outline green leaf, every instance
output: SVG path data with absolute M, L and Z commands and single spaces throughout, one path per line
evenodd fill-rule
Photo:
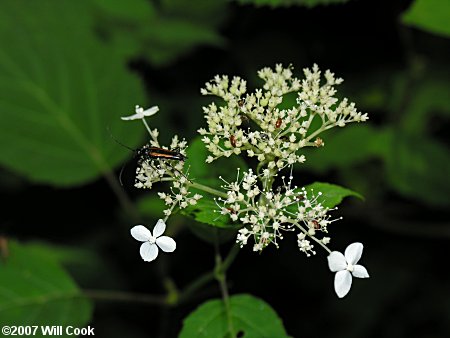
M 373 158 L 384 158 L 391 143 L 392 135 L 392 131 L 388 128 L 376 128 L 369 125 L 363 125 L 357 124 L 344 128 L 324 133 L 321 137 L 325 141 L 325 146 L 320 148 L 311 148 L 304 151 L 307 160 L 304 165 L 307 170 L 324 172 L 334 168 L 345 168 L 365 162 Z M 347 151 L 350 147 L 352 151 Z
M 450 153 L 448 148 L 433 140 L 428 138 L 424 138 L 400 133 L 397 133 L 394 139 L 387 158 L 387 167 L 388 177 L 391 184 L 395 189 L 404 195 L 410 196 L 433 205 L 446 206 L 450 205 L 449 194 L 450 196 L 450 182 L 447 177 L 450 171 Z
M 364 198 L 361 195 L 349 189 L 336 185 L 328 183 L 316 182 L 305 187 L 308 194 L 313 190 L 314 195 L 316 195 L 316 197 L 319 192 L 323 193 L 318 198 L 318 200 L 323 206 L 328 208 L 332 208 L 340 204 L 345 197 L 353 196 L 362 199 Z
M 227 18 L 227 11 L 225 10 L 228 5 L 228 0 L 204 1 L 169 0 L 161 0 L 162 11 L 169 16 L 183 18 L 195 22 L 207 23 L 208 26 L 213 27 L 219 24 Z
M 32 251 L 39 254 L 40 257 L 45 257 L 48 259 L 53 259 L 64 266 L 74 264 L 82 264 L 86 265 L 88 261 L 89 263 L 87 264 L 100 263 L 100 259 L 92 252 L 84 248 L 63 246 L 51 244 L 39 241 L 34 241 L 26 243 L 27 250 Z
M 144 21 L 155 16 L 156 12 L 151 2 L 147 0 L 129 0 L 125 1 L 121 0 L 94 0 L 95 4 L 103 11 L 108 15 L 112 17 L 136 21 Z
M 133 113 L 134 104 L 143 104 L 144 94 L 139 80 L 128 71 L 121 57 L 114 48 L 98 40 L 93 33 L 94 11 L 89 1 L 51 0 L 34 1 L 18 0 L 4 0 L 0 14 L 0 44 L 7 47 L 0 50 L 0 135 L 0 163 L 33 181 L 66 186 L 81 184 L 95 179 L 123 161 L 129 153 L 113 141 L 107 129 L 109 127 L 115 138 L 132 147 L 136 146 L 145 132 L 141 125 L 121 121 L 119 117 Z
M 83 295 L 69 275 L 61 268 L 57 261 L 39 248 L 20 244 L 12 241 L 9 244 L 9 254 L 6 260 L 0 262 L 0 316 L 2 324 L 15 325 L 71 325 L 75 327 L 83 327 L 89 322 L 92 314 L 92 304 Z
M 224 42 L 223 38 L 216 32 L 210 29 L 200 22 L 192 22 L 184 19 L 160 18 L 151 25 L 143 26 L 141 31 L 142 37 L 142 45 L 151 47 L 145 49 L 145 54 L 153 64 L 161 66 L 174 61 L 181 55 L 188 53 L 197 45 L 203 45 L 222 46 Z
M 449 18 L 450 8 L 450 1 L 444 0 L 416 0 L 412 5 L 402 16 L 402 20 L 405 24 L 410 25 L 428 32 L 446 37 L 450 37 L 450 22 Z
M 198 201 L 196 205 L 191 205 L 186 208 L 181 210 L 181 213 L 186 216 L 190 217 L 199 222 L 211 225 L 215 227 L 222 228 L 233 228 L 237 229 L 242 226 L 238 223 L 233 223 L 228 215 L 220 215 L 219 208 L 213 200 L 204 197 Z
M 393 189 L 405 196 L 414 198 L 432 205 L 443 206 L 449 205 L 448 196 L 450 189 L 448 174 L 450 167 L 450 153 L 445 144 L 434 137 L 445 131 L 445 121 L 448 117 L 450 112 L 450 99 L 448 93 L 450 89 L 450 83 L 448 79 L 448 70 L 445 65 L 433 64 L 416 72 L 412 87 L 407 80 L 407 75 L 403 74 L 396 77 L 396 85 L 391 96 L 398 98 L 392 101 L 390 109 L 394 114 L 403 110 L 402 118 L 397 125 L 397 129 L 392 131 L 389 143 L 385 147 L 386 151 L 384 156 L 388 181 Z
M 256 6 L 284 7 L 289 6 L 297 6 L 314 7 L 320 5 L 324 5 L 344 3 L 350 0 L 236 0 L 241 4 L 252 4 Z
M 201 141 L 201 137 L 196 137 L 189 145 L 187 151 L 187 158 L 184 166 L 189 168 L 190 176 L 196 179 L 208 177 L 211 177 L 208 166 L 212 166 L 205 163 L 205 162 L 208 155 L 208 151 L 205 146 L 203 142 Z
M 97 4 L 103 12 L 103 29 L 106 37 L 117 47 L 125 58 L 146 56 L 153 65 L 161 66 L 169 64 L 182 55 L 186 54 L 199 45 L 223 46 L 225 41 L 218 32 L 216 28 L 225 17 L 227 1 L 198 2 L 194 4 L 190 2 L 169 0 L 162 1 L 157 9 L 152 7 L 150 3 L 146 4 L 141 0 L 132 0 L 131 3 L 115 0 L 111 3 L 105 0 L 96 0 Z
M 405 108 L 405 113 L 401 125 L 402 131 L 406 132 L 410 134 L 423 135 L 431 134 L 428 128 L 432 125 L 431 121 L 439 114 L 446 119 L 450 114 L 450 97 L 448 94 L 450 90 L 449 72 L 445 70 L 445 65 L 439 68 L 440 74 L 436 74 L 436 69 L 427 70 L 427 76 L 421 77 L 413 90 L 407 86 L 403 89 L 409 92 L 409 100 Z
M 106 261 L 93 250 L 89 250 L 90 243 L 84 243 L 75 247 L 60 245 L 38 241 L 32 241 L 26 243 L 27 252 L 32 252 L 38 255 L 42 258 L 45 257 L 50 260 L 55 261 L 69 274 L 76 277 L 76 282 L 81 285 L 89 285 L 90 287 L 107 288 L 121 288 L 120 279 L 116 272 L 111 266 L 108 261 Z M 89 239 L 95 242 L 95 238 Z
M 281 320 L 273 309 L 267 303 L 262 300 L 247 294 L 243 294 L 230 297 L 230 303 L 231 317 L 235 334 L 242 332 L 242 337 L 251 338 L 269 338 L 278 337 L 276 338 L 288 337 L 284 328 Z M 231 333 L 228 328 L 227 316 L 225 310 L 224 304 L 222 300 L 212 300 L 203 304 L 195 310 L 184 320 L 182 330 L 179 336 L 181 338 L 192 338 L 196 337 L 219 338 L 228 337 Z

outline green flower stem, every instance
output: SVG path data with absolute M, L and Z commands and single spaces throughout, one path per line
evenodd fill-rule
M 170 214 L 166 215 L 163 220 L 165 221 L 163 222 L 167 222 L 168 218 L 172 215 L 173 209 L 178 205 L 176 204 L 172 204 L 172 205 L 169 210 L 170 210 Z
M 322 246 L 330 255 L 332 251 L 324 244 L 318 239 L 314 236 L 310 236 L 310 238 L 311 238 L 321 246 Z
M 141 119 L 144 125 L 154 142 L 158 143 L 158 140 L 157 139 L 151 130 L 145 119 L 146 118 L 143 118 Z
M 307 141 L 309 141 L 316 136 L 322 132 L 326 130 L 330 129 L 334 127 L 334 124 L 323 124 L 322 126 L 310 135 L 304 139 Z
M 309 234 L 309 232 L 302 226 L 296 221 L 292 219 L 287 219 L 286 221 L 295 225 L 296 226 L 304 232 L 308 237 L 312 239 L 325 249 L 328 253 L 331 253 L 331 251 L 327 246 L 314 236 Z
M 234 244 L 226 258 L 223 261 L 221 265 L 222 271 L 225 272 L 227 271 L 230 266 L 234 261 L 236 257 L 240 250 L 240 248 L 238 244 Z
M 263 169 L 266 164 L 267 166 L 268 161 L 266 159 L 265 161 L 259 162 L 257 166 L 256 173 L 259 174 L 260 174 L 262 169 Z
M 219 283 L 220 287 L 225 308 L 226 315 L 228 324 L 228 329 L 231 337 L 235 337 L 235 333 L 231 313 L 231 307 L 229 297 L 228 288 L 226 280 L 226 275 L 224 267 L 224 262 L 220 254 L 219 249 L 218 241 L 216 239 L 215 245 L 215 249 L 216 253 L 215 258 L 215 265 L 214 274 L 216 279 Z
M 163 282 L 163 285 L 166 291 L 166 295 L 165 299 L 166 301 L 166 305 L 170 305 L 171 306 L 175 304 L 177 304 L 179 295 L 177 288 L 173 280 L 172 279 L 167 277 Z
M 95 301 L 99 300 L 100 301 L 130 302 L 147 304 L 156 305 L 167 305 L 166 297 L 158 295 L 145 294 L 125 292 L 118 291 L 104 290 L 83 290 L 83 296 L 91 299 Z
M 211 194 L 214 195 L 224 198 L 226 198 L 228 197 L 226 193 L 223 192 L 205 185 L 195 182 L 191 182 L 186 185 Z
M 268 177 L 264 177 L 261 179 L 259 176 L 258 179 L 261 183 L 265 191 L 269 191 L 271 189 L 275 179 L 276 171 L 277 170 L 271 169 Z M 265 194 L 260 194 L 259 199 L 260 203 L 265 203 L 269 202 L 272 206 L 272 203 L 266 200 Z M 263 164 L 265 162 L 262 162 L 258 165 L 258 169 L 260 170 L 264 167 L 259 168 L 261 167 L 259 165 Z M 265 178 L 265 181 L 262 180 L 264 180 Z
M 236 337 L 235 333 L 231 314 L 231 308 L 229 298 L 228 289 L 225 275 L 221 276 L 216 276 L 216 278 L 219 282 L 221 289 L 223 300 L 224 302 L 227 319 L 228 324 L 228 328 L 230 335 L 230 337 Z

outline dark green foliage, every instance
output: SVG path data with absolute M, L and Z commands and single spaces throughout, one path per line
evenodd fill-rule
M 441 35 L 445 37 L 450 37 L 450 25 L 448 12 L 450 12 L 450 1 L 440 0 L 416 0 L 410 8 L 403 14 L 402 19 L 405 24 L 410 25 L 437 35 Z
M 324 207 L 329 208 L 333 208 L 341 203 L 344 198 L 352 196 L 362 199 L 361 195 L 351 190 L 337 185 L 326 183 L 316 182 L 305 187 L 306 191 L 308 195 L 313 194 L 317 197 L 319 192 L 323 193 L 317 199 Z
M 190 206 L 182 211 L 183 215 L 188 216 L 199 222 L 204 223 L 220 228 L 240 228 L 241 226 L 239 222 L 232 222 L 228 215 L 221 215 L 219 208 L 213 200 L 204 198 L 199 200 L 197 204 L 193 206 Z
M 85 298 L 71 277 L 62 269 L 57 260 L 48 254 L 48 249 L 42 246 L 34 246 L 22 245 L 10 240 L 9 245 L 9 254 L 0 263 L 0 323 L 4 325 L 57 325 L 82 327 L 88 324 L 91 318 L 92 310 L 92 303 Z
M 246 338 L 261 338 L 265 337 L 270 338 L 275 337 L 279 338 L 288 337 L 284 328 L 281 320 L 273 309 L 267 303 L 253 296 L 244 294 L 232 296 L 230 299 L 231 316 L 235 333 L 242 332 Z M 183 328 L 179 336 L 180 338 L 203 337 L 213 338 L 226 337 L 231 333 L 228 328 L 228 324 L 224 304 L 222 300 L 211 300 L 201 305 L 184 320 Z
M 0 161 L 9 168 L 18 172 L 33 181 L 65 186 L 81 184 L 95 179 L 123 161 L 127 154 L 110 138 L 108 126 L 117 138 L 132 147 L 137 145 L 144 131 L 123 123 L 119 117 L 133 113 L 134 105 L 144 103 L 144 97 L 140 81 L 126 69 L 126 64 L 115 48 L 101 42 L 93 34 L 93 14 L 91 4 L 87 1 L 64 1 L 46 0 L 33 2 L 32 1 L 3 1 L 0 13 L 0 44 L 6 47 L 0 53 Z M 78 16 L 72 13 L 85 13 Z
M 124 57 L 146 57 L 153 65 L 164 66 L 173 62 L 178 58 L 200 45 L 223 46 L 224 40 L 216 30 L 223 19 L 226 2 L 222 0 L 206 2 L 188 2 L 176 0 L 163 0 L 156 7 L 152 2 L 143 0 L 117 1 L 95 0 L 95 2 L 104 13 L 100 13 L 103 24 L 101 28 L 108 41 L 116 47 Z
M 344 3 L 350 0 L 236 0 L 242 4 L 252 4 L 256 6 L 284 7 L 285 6 L 297 6 L 314 7 L 320 5 L 324 5 Z

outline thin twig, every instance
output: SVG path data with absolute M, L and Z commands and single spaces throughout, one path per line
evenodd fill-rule
M 157 295 L 146 294 L 125 292 L 121 291 L 107 290 L 93 290 L 87 289 L 83 291 L 83 295 L 88 298 L 98 301 L 107 301 L 122 302 L 139 303 L 153 305 L 157 305 L 161 306 L 167 304 L 166 298 L 165 296 Z

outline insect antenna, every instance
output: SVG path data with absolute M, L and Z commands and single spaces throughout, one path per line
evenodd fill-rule
M 107 128 L 105 129 L 107 129 L 110 136 L 116 143 L 127 149 L 129 149 L 129 150 L 134 152 L 135 154 L 137 151 L 137 149 L 134 149 L 122 143 L 115 138 L 111 132 L 110 128 L 109 127 L 108 125 Z
M 106 128 L 111 138 L 118 144 L 134 153 L 134 155 L 135 157 L 137 153 L 137 149 L 134 149 L 124 144 L 116 139 L 113 135 L 108 125 Z M 129 162 L 125 162 L 122 166 L 119 175 L 119 182 L 122 187 L 123 185 L 122 177 L 125 168 L 128 163 Z
M 119 175 L 119 182 L 122 187 L 123 185 L 122 177 L 123 173 L 123 172 L 127 164 L 127 162 L 126 162 L 122 165 Z

